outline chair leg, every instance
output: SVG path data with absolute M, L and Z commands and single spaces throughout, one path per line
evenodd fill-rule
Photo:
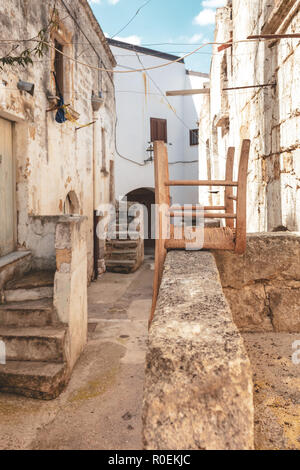
M 169 188 L 165 184 L 169 179 L 168 159 L 167 148 L 164 142 L 160 141 L 155 141 L 154 146 L 155 182 L 155 200 L 158 207 L 156 207 L 156 233 L 155 256 L 155 267 L 152 304 L 151 312 L 149 322 L 149 329 L 150 327 L 154 316 L 158 294 L 162 278 L 165 259 L 167 251 L 165 248 L 165 238 L 166 222 L 167 224 L 165 209 L 170 207 L 170 197 Z
M 238 186 L 237 193 L 237 217 L 236 238 L 236 242 L 235 253 L 239 254 L 243 254 L 246 249 L 247 211 L 247 181 L 248 165 L 251 140 L 243 140 L 240 160 L 239 167 Z
M 235 154 L 235 148 L 233 147 L 229 147 L 227 155 L 226 166 L 226 173 L 225 180 L 228 181 L 233 181 L 234 158 Z M 234 203 L 233 199 L 231 199 L 233 195 L 233 188 L 231 187 L 226 187 L 225 190 L 225 212 L 230 214 L 234 213 Z M 233 229 L 234 227 L 234 220 L 232 219 L 226 219 L 226 226 Z

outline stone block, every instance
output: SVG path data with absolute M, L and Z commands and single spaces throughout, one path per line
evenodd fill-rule
M 272 314 L 274 329 L 277 332 L 300 333 L 300 282 L 298 287 L 292 287 L 288 285 L 284 286 L 280 285 L 275 285 L 265 288 L 269 298 L 270 309 Z
M 241 336 L 233 322 L 230 310 L 224 296 L 215 262 L 212 254 L 205 252 L 186 252 L 170 251 L 167 256 L 164 273 L 153 323 L 150 330 L 146 366 L 143 413 L 143 441 L 145 450 L 240 449 L 253 449 L 253 406 L 251 369 Z
M 247 239 L 247 249 L 244 255 L 237 255 L 231 252 L 216 251 L 215 256 L 223 287 L 227 287 L 240 288 L 254 282 L 275 279 L 289 279 L 300 280 L 300 272 L 299 268 L 300 254 L 300 234 L 283 232 L 285 233 L 270 233 L 248 234 Z
M 266 332 L 273 331 L 273 327 L 271 319 L 264 285 L 260 284 L 252 284 L 254 285 L 244 287 L 240 289 L 224 288 L 224 293 L 230 307 L 234 321 L 240 331 L 249 332 Z

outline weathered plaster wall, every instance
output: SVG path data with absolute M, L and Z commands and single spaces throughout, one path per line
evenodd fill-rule
M 252 143 L 249 166 L 248 183 L 248 232 L 270 231 L 282 225 L 293 231 L 300 230 L 299 187 L 300 170 L 299 165 L 299 128 L 300 124 L 299 109 L 299 53 L 299 41 L 294 39 L 285 39 L 275 43 L 265 42 L 239 42 L 222 52 L 218 52 L 218 45 L 214 46 L 211 70 L 211 87 L 210 102 L 206 109 L 210 117 L 210 125 L 200 121 L 200 135 L 209 142 L 209 150 L 213 176 L 223 178 L 226 151 L 230 144 L 238 148 L 242 139 L 250 138 Z M 228 42 L 232 31 L 234 41 L 245 40 L 249 34 L 261 34 L 290 33 L 299 31 L 300 19 L 300 4 L 295 0 L 271 2 L 264 0 L 233 0 L 231 5 L 217 10 L 215 42 Z M 249 90 L 222 91 L 222 88 L 263 84 L 276 83 L 276 86 Z M 201 144 L 200 155 L 205 155 L 205 144 Z M 237 175 L 238 158 L 234 169 Z
M 201 88 L 208 79 L 204 74 L 188 74 L 184 63 L 179 62 L 168 66 L 144 72 L 125 74 L 116 74 L 115 78 L 116 90 L 116 99 L 118 120 L 117 127 L 117 146 L 119 154 L 116 158 L 116 198 L 122 197 L 132 191 L 141 188 L 154 188 L 154 171 L 153 162 L 144 163 L 151 156 L 147 149 L 151 140 L 150 123 L 151 118 L 167 119 L 168 152 L 171 179 L 194 179 L 198 172 L 198 146 L 190 146 L 189 129 L 196 129 L 201 103 L 200 95 L 165 97 L 166 91 Z M 116 70 L 133 69 L 137 69 L 160 66 L 166 63 L 167 59 L 143 53 L 136 53 L 120 47 L 112 46 L 112 50 L 120 66 Z M 197 188 L 172 188 L 171 195 L 174 203 L 197 203 Z M 181 163 L 190 161 L 194 163 Z
M 68 368 L 72 369 L 77 359 L 81 353 L 87 341 L 87 269 L 86 248 L 85 229 L 84 225 L 86 221 L 84 217 L 75 217 L 70 218 L 66 217 L 66 219 L 61 218 L 56 225 L 55 243 L 57 268 L 54 281 L 54 304 L 60 321 L 68 326 L 67 355 Z
M 42 58 L 35 57 L 33 65 L 26 68 L 18 67 L 7 67 L 1 72 L 0 91 L 0 115 L 16 123 L 14 127 L 14 151 L 16 160 L 17 176 L 18 247 L 22 249 L 33 249 L 34 239 L 28 238 L 29 215 L 54 215 L 63 214 L 67 194 L 71 191 L 75 192 L 79 201 L 79 213 L 88 216 L 87 225 L 88 272 L 91 277 L 93 258 L 93 211 L 99 203 L 109 201 L 109 178 L 110 160 L 114 160 L 114 134 L 115 108 L 113 80 L 111 74 L 92 70 L 78 63 L 64 59 L 65 74 L 64 87 L 64 95 L 65 103 L 70 104 L 80 115 L 79 124 L 86 124 L 97 119 L 97 124 L 75 131 L 76 124 L 69 122 L 62 124 L 55 123 L 55 112 L 46 112 L 51 106 L 46 94 L 55 95 L 55 86 L 52 74 L 54 51 L 50 48 L 48 53 Z M 115 61 L 86 0 L 65 0 L 69 13 L 61 2 L 56 2 L 61 22 L 60 27 L 56 34 L 65 45 L 64 52 L 72 57 L 94 66 L 103 66 L 112 70 Z M 0 4 L 0 17 L 2 37 L 17 38 L 34 37 L 48 22 L 54 2 L 50 0 L 42 2 L 29 2 L 25 0 L 13 0 Z M 92 92 L 97 93 L 102 90 L 105 101 L 99 112 L 93 113 L 91 101 Z M 19 79 L 35 83 L 35 92 L 33 96 L 17 90 L 17 83 Z M 101 128 L 105 128 L 106 140 L 106 172 L 102 172 L 102 151 Z M 0 50 L 1 57 L 10 50 L 11 45 L 3 44 Z M 93 48 L 89 45 L 85 34 L 93 45 Z M 78 22 L 80 29 L 75 23 L 74 18 Z

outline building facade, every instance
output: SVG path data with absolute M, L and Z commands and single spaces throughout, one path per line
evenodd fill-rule
M 243 138 L 251 138 L 251 150 L 248 179 L 248 232 L 281 230 L 300 231 L 300 165 L 300 147 L 299 134 L 300 120 L 299 109 L 300 91 L 299 86 L 300 58 L 299 39 L 291 38 L 243 42 L 249 35 L 270 35 L 299 33 L 300 21 L 300 2 L 296 0 L 278 0 L 271 2 L 264 0 L 231 0 L 226 7 L 217 9 L 215 37 L 216 44 L 213 48 L 210 79 L 211 84 L 210 95 L 203 97 L 203 104 L 200 116 L 200 134 L 203 138 L 200 142 L 200 177 L 224 178 L 226 155 L 228 146 L 238 147 Z M 233 45 L 219 50 L 220 44 L 230 41 L 233 37 Z M 219 203 L 222 195 L 220 193 L 209 197 Z M 200 199 L 205 200 L 205 195 L 201 190 Z M 238 169 L 238 157 L 234 168 Z
M 198 171 L 198 123 L 201 101 L 198 95 L 182 96 L 166 96 L 167 91 L 179 90 L 183 91 L 203 87 L 208 81 L 208 75 L 203 73 L 188 71 L 183 60 L 175 56 L 150 49 L 114 40 L 108 40 L 117 63 L 116 71 L 140 70 L 140 72 L 121 74 L 116 74 L 115 78 L 117 114 L 118 118 L 116 129 L 116 198 L 127 196 L 130 200 L 136 200 L 149 206 L 149 201 L 154 202 L 154 185 L 153 140 L 163 140 L 167 143 L 170 167 L 170 176 L 174 179 L 197 179 Z M 172 193 L 173 203 L 186 203 L 197 202 L 197 191 L 193 188 L 176 188 Z M 178 61 L 163 68 L 154 68 L 172 61 Z M 154 70 L 143 70 L 153 66 Z
M 46 216 L 73 213 L 87 216 L 87 238 L 88 278 L 93 276 L 94 250 L 94 212 L 100 203 L 106 203 L 113 199 L 113 184 L 115 109 L 113 74 L 92 69 L 98 67 L 110 70 L 114 67 L 115 62 L 101 29 L 86 0 L 54 2 L 50 0 L 35 6 L 24 0 L 1 5 L 2 36 L 19 39 L 35 37 L 42 28 L 47 28 L 55 5 L 58 24 L 51 33 L 51 46 L 44 57 L 33 56 L 33 64 L 25 68 L 5 66 L 1 72 L 0 95 L 0 127 L 1 139 L 6 150 L 9 175 L 6 181 L 1 180 L 1 190 L 5 207 L 2 207 L 4 223 L 1 229 L 1 257 L 18 249 L 37 251 L 36 240 L 31 240 L 31 216 Z M 59 92 L 63 95 L 64 102 L 77 121 L 55 122 L 56 111 L 48 111 L 56 105 Z M 19 80 L 34 84 L 33 95 L 18 89 Z M 11 42 L 1 46 L 3 57 L 11 48 Z M 89 127 L 79 127 L 94 122 Z M 29 43 L 28 47 L 34 47 L 35 43 Z M 104 98 L 98 100 L 99 92 Z M 62 51 L 66 55 L 61 55 L 58 50 Z M 56 72 L 56 83 L 53 73 Z
M 87 285 L 104 258 L 104 242 L 100 242 L 96 236 L 97 210 L 100 204 L 114 201 L 115 96 L 112 70 L 115 65 L 115 61 L 99 24 L 94 16 L 87 0 L 48 0 L 41 2 L 12 0 L 0 4 L 1 43 L 0 58 L 29 54 L 31 59 L 26 65 L 4 64 L 0 71 L 0 277 L 0 340 L 6 345 L 6 365 L 0 368 L 0 389 L 46 399 L 55 397 L 60 392 L 87 340 Z M 36 45 L 44 46 L 41 54 L 36 54 Z

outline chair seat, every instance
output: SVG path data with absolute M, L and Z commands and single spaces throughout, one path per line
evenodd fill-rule
M 235 251 L 235 230 L 228 227 L 216 228 L 208 228 L 186 227 L 184 232 L 182 228 L 175 228 L 175 232 L 171 229 L 171 239 L 166 240 L 165 247 L 167 249 L 187 249 L 226 250 Z

